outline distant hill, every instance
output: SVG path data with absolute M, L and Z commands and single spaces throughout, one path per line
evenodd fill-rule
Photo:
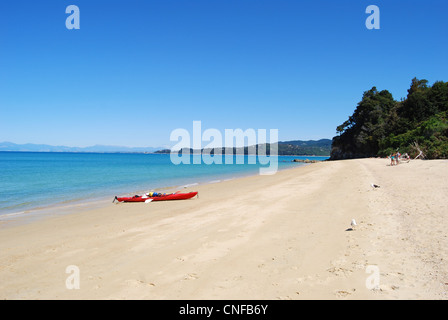
M 281 142 L 278 143 L 279 155 L 308 155 L 325 156 L 329 156 L 331 151 L 332 140 L 328 139 L 321 139 L 319 140 L 309 140 L 307 141 L 297 140 Z
M 328 139 L 322 139 L 320 140 L 311 140 L 305 141 L 301 140 L 285 141 L 278 143 L 278 155 L 297 155 L 310 156 L 314 155 L 317 156 L 328 156 L 330 155 L 332 140 Z M 250 151 L 254 151 L 254 148 L 258 148 L 260 145 L 255 146 L 240 148 L 233 148 L 232 152 L 235 154 L 248 154 Z M 169 153 L 172 151 L 169 149 L 163 149 L 161 150 L 155 152 L 157 153 Z M 267 152 L 268 154 L 271 146 L 267 143 Z M 225 148 L 221 148 L 221 153 L 224 154 L 225 152 Z M 187 150 L 192 154 L 193 149 Z M 213 151 L 210 153 L 213 154 Z
M 166 149 L 151 147 L 129 147 L 117 146 L 97 145 L 86 147 L 78 147 L 56 146 L 41 144 L 17 144 L 9 142 L 0 142 L 0 151 L 31 152 L 64 152 L 87 153 L 170 153 L 171 149 Z M 322 139 L 317 141 L 313 140 L 303 141 L 302 140 L 284 141 L 278 143 L 278 155 L 303 155 L 330 156 L 332 139 Z M 250 148 L 246 147 L 244 148 L 233 148 L 233 153 L 238 154 L 248 154 Z M 267 148 L 267 152 L 269 152 L 270 147 L 268 143 Z M 224 149 L 222 149 L 222 153 L 224 154 Z M 249 147 L 254 148 L 254 146 Z
M 144 147 L 131 147 L 115 146 L 97 145 L 86 147 L 78 147 L 56 146 L 49 145 L 43 144 L 17 144 L 9 142 L 0 142 L 0 151 L 32 152 L 69 152 L 102 153 L 151 153 L 161 149 L 162 148 Z

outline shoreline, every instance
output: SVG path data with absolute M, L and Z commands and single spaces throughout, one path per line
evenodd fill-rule
M 448 161 L 431 160 L 427 161 L 416 160 L 392 168 L 385 159 L 356 159 L 352 160 L 322 162 L 281 171 L 272 176 L 251 176 L 215 183 L 192 186 L 201 193 L 199 198 L 182 201 L 120 204 L 51 218 L 29 224 L 0 229 L 0 298 L 7 299 L 235 299 L 448 299 L 448 272 L 442 262 L 448 258 L 448 237 L 444 234 L 448 224 L 447 186 L 445 182 L 448 177 Z M 66 267 L 75 265 L 80 269 L 80 290 L 69 290 L 66 286 Z M 379 269 L 377 286 L 367 287 L 367 282 Z M 350 220 L 354 218 L 358 225 L 350 231 Z M 381 188 L 371 188 L 371 183 L 379 184 Z
M 135 190 L 118 195 L 97 197 L 90 197 L 87 199 L 75 199 L 57 203 L 47 204 L 40 207 L 36 207 L 20 211 L 0 214 L 0 229 L 11 226 L 30 223 L 50 217 L 76 213 L 76 210 L 87 211 L 93 208 L 105 208 L 114 196 L 128 196 L 145 193 L 150 191 L 159 192 L 173 192 L 182 190 L 188 187 L 214 183 L 219 183 L 225 181 L 258 175 L 260 173 L 248 172 L 237 172 L 229 178 L 225 175 L 215 175 L 205 178 L 190 178 L 196 182 L 190 182 L 183 185 L 173 185 L 161 186 L 148 190 Z M 296 167 L 279 168 L 278 171 L 288 170 L 307 165 L 302 163 Z

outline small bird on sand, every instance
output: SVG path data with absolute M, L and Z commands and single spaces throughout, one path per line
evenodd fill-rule
M 351 226 L 353 230 L 354 230 L 357 225 L 356 221 L 354 220 L 356 219 L 352 219 L 351 222 Z
M 380 186 L 375 184 L 371 183 L 371 187 L 375 189 L 376 188 L 380 188 Z

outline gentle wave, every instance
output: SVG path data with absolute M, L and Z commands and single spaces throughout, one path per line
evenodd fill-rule
M 199 185 L 199 183 L 192 183 L 184 185 L 181 187 L 185 188 L 189 188 L 190 187 Z

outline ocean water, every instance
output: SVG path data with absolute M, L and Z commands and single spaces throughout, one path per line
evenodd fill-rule
M 60 206 L 108 198 L 112 201 L 115 195 L 132 195 L 153 190 L 163 190 L 163 188 L 178 188 L 178 190 L 185 186 L 193 186 L 200 183 L 209 183 L 259 173 L 260 163 L 250 164 L 248 156 L 234 156 L 234 165 L 223 159 L 223 164 L 215 164 L 207 165 L 202 160 L 200 164 L 180 164 L 176 165 L 171 162 L 169 154 L 76 153 L 0 152 L 0 218 L 21 213 L 25 213 L 50 206 Z M 293 159 L 309 159 L 324 160 L 328 157 L 308 157 L 278 156 L 278 170 L 304 165 L 300 163 L 293 163 Z M 243 163 L 237 165 L 237 160 Z

